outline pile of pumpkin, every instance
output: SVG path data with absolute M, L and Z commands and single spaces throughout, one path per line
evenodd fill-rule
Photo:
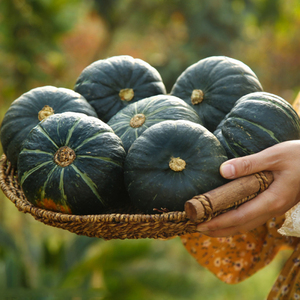
M 144 213 L 157 213 L 163 211 L 183 211 L 185 202 L 196 195 L 204 193 L 225 183 L 219 172 L 220 165 L 228 159 L 258 152 L 277 143 L 300 138 L 300 121 L 297 114 L 288 102 L 276 95 L 264 92 L 256 75 L 247 65 L 235 59 L 223 56 L 213 56 L 200 60 L 186 69 L 178 78 L 168 95 L 158 70 L 142 60 L 123 55 L 99 60 L 86 67 L 79 76 L 73 90 L 48 86 L 32 89 L 14 101 L 6 113 L 1 126 L 1 141 L 5 155 L 10 163 L 18 172 L 18 179 L 26 198 L 35 206 L 54 211 L 73 214 L 101 214 L 108 208 L 118 208 L 129 202 Z

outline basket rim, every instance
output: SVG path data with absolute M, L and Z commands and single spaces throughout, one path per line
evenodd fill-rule
M 243 203 L 252 199 L 267 188 L 274 178 L 263 173 L 250 175 L 251 179 L 247 178 L 241 178 L 243 182 L 250 183 L 251 188 L 249 193 L 237 193 L 237 197 L 243 195 L 242 199 L 236 198 L 224 201 L 217 198 L 216 193 L 223 197 L 224 195 L 224 186 L 227 192 L 232 190 L 231 182 L 223 186 L 221 194 L 218 188 L 204 194 L 195 196 L 192 201 L 196 200 L 197 204 L 204 210 L 204 214 L 195 219 L 185 211 L 176 211 L 151 214 L 136 213 L 137 211 L 129 205 L 118 208 L 119 212 L 110 211 L 102 214 L 88 215 L 76 215 L 52 211 L 37 207 L 32 204 L 26 199 L 18 180 L 17 168 L 12 167 L 5 154 L 3 154 L 0 160 L 0 187 L 5 195 L 21 212 L 30 214 L 37 220 L 47 225 L 68 230 L 79 235 L 83 235 L 102 238 L 106 240 L 113 239 L 126 239 L 157 238 L 166 239 L 191 233 L 197 232 L 197 225 L 203 222 L 208 221 L 219 214 L 236 208 Z M 223 204 L 213 208 L 212 202 Z M 244 186 L 239 180 L 238 185 Z M 214 199 L 210 199 L 213 195 Z

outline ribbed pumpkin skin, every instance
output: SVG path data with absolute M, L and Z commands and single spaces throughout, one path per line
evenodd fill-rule
M 39 207 L 60 212 L 76 214 L 94 214 L 101 213 L 104 208 L 117 205 L 126 198 L 123 175 L 123 165 L 126 154 L 119 137 L 115 135 L 109 126 L 97 118 L 75 113 L 64 113 L 53 115 L 41 122 L 29 134 L 19 155 L 18 168 L 19 180 L 26 197 L 30 202 Z M 74 151 L 76 158 L 68 165 L 63 167 L 55 162 L 56 152 L 66 145 Z
M 159 72 L 152 66 L 141 59 L 137 59 L 127 55 L 120 55 L 96 61 L 84 69 L 78 78 L 75 85 L 74 90 L 83 95 L 95 109 L 99 118 L 105 122 L 108 122 L 110 118 L 120 110 L 129 104 L 144 98 L 160 94 L 165 94 L 166 90 Z M 132 89 L 134 94 L 132 99 L 122 100 L 119 94 L 122 89 Z
M 164 121 L 152 126 L 143 133 L 132 145 L 126 157 L 124 167 L 124 172 L 125 184 L 132 202 L 145 213 L 156 213 L 156 209 L 160 210 L 165 208 L 169 211 L 183 211 L 185 202 L 194 196 L 208 191 L 227 182 L 219 173 L 219 167 L 227 158 L 225 151 L 214 135 L 201 125 L 188 121 L 178 120 L 176 121 Z M 181 158 L 186 164 L 184 169 L 175 171 L 170 167 L 170 162 L 174 158 Z
M 83 113 L 87 115 L 97 117 L 96 113 L 92 106 L 79 94 L 70 89 L 53 87 L 54 86 L 45 86 L 41 87 L 35 88 L 21 95 L 18 99 L 14 100 L 5 115 L 1 127 L 1 141 L 3 150 L 11 164 L 16 167 L 19 153 L 23 142 L 32 128 L 36 126 L 40 122 L 39 117 L 39 112 L 47 105 L 51 107 L 54 111 L 54 114 L 66 112 L 68 111 L 73 112 Z
M 212 56 L 200 60 L 186 69 L 178 78 L 173 87 L 170 94 L 178 97 L 182 99 L 192 106 L 197 112 L 203 121 L 206 128 L 213 132 L 224 117 L 230 111 L 234 104 L 240 97 L 253 92 L 262 91 L 262 87 L 255 73 L 245 64 L 238 60 L 224 56 Z M 195 102 L 191 99 L 194 91 L 202 90 L 203 94 L 203 99 Z
M 289 103 L 280 97 L 266 92 L 255 92 L 247 95 L 238 100 L 233 108 L 230 112 L 219 125 L 214 133 L 225 149 L 229 158 L 243 156 L 255 153 L 281 142 L 300 138 L 300 121 L 298 115 Z
M 108 123 L 114 131 L 122 140 L 125 150 L 127 151 L 135 140 L 147 129 L 157 123 L 168 120 L 186 120 L 200 124 L 202 124 L 202 122 L 195 110 L 184 101 L 175 96 L 165 95 L 157 95 L 137 101 L 127 106 L 112 117 Z

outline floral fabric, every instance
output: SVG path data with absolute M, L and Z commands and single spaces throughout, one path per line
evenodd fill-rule
M 191 255 L 195 258 L 198 263 L 206 268 L 216 275 L 221 280 L 229 284 L 234 284 L 242 281 L 254 274 L 265 266 L 269 264 L 280 250 L 288 247 L 294 249 L 293 253 L 286 262 L 282 270 L 268 296 L 266 300 L 300 299 L 300 238 L 296 237 L 282 235 L 277 231 L 282 225 L 284 221 L 284 216 L 278 218 L 274 218 L 270 220 L 265 224 L 248 233 L 233 236 L 224 238 L 212 238 L 199 233 L 188 234 L 181 237 L 183 244 Z

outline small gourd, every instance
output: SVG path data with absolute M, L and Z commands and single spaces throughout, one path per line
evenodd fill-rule
M 129 150 L 126 157 L 124 167 L 124 172 L 125 184 L 132 202 L 137 207 L 143 212 L 151 214 L 163 211 L 183 211 L 185 202 L 196 195 L 204 193 L 221 185 L 227 182 L 219 173 L 219 167 L 227 158 L 225 150 L 214 135 L 201 125 L 190 121 L 182 120 L 171 120 L 158 123 L 145 130 L 142 135 L 135 140 Z
M 185 101 L 195 109 L 203 121 L 206 128 L 213 132 L 221 121 L 230 110 L 238 99 L 244 95 L 253 92 L 262 91 L 262 87 L 255 73 L 245 64 L 239 60 L 224 56 L 212 56 L 200 60 L 187 68 L 178 78 L 172 88 L 171 95 L 177 96 Z
M 125 149 L 127 152 L 131 145 L 145 130 L 153 125 L 166 120 L 186 120 L 201 124 L 203 123 L 195 110 L 184 101 L 175 96 L 165 95 L 157 95 L 140 100 L 129 105 L 124 108 L 111 118 L 108 123 L 114 131 L 122 140 Z
M 21 187 L 28 201 L 38 207 L 62 213 L 86 215 L 102 213 L 105 209 L 123 204 L 128 198 L 124 185 L 123 172 L 123 165 L 126 153 L 118 136 L 114 134 L 109 126 L 97 118 L 78 113 L 67 113 L 55 114 L 42 121 L 29 133 L 20 153 L 18 163 L 18 176 Z
M 74 90 L 84 96 L 95 109 L 100 119 L 106 122 L 121 109 L 128 105 L 141 99 L 155 95 L 167 93 L 165 87 L 159 72 L 153 67 L 145 61 L 126 55 L 121 55 L 95 61 L 84 69 L 78 78 L 75 85 Z
M 44 119 L 54 114 L 66 112 L 74 112 L 83 113 L 87 115 L 97 117 L 96 113 L 92 106 L 88 103 L 84 97 L 70 89 L 64 88 L 59 88 L 52 86 L 41 86 L 33 89 L 25 93 L 12 102 L 3 119 L 1 127 L 1 140 L 3 151 L 7 157 L 8 161 L 16 168 L 19 153 L 23 143 L 31 129 Z

